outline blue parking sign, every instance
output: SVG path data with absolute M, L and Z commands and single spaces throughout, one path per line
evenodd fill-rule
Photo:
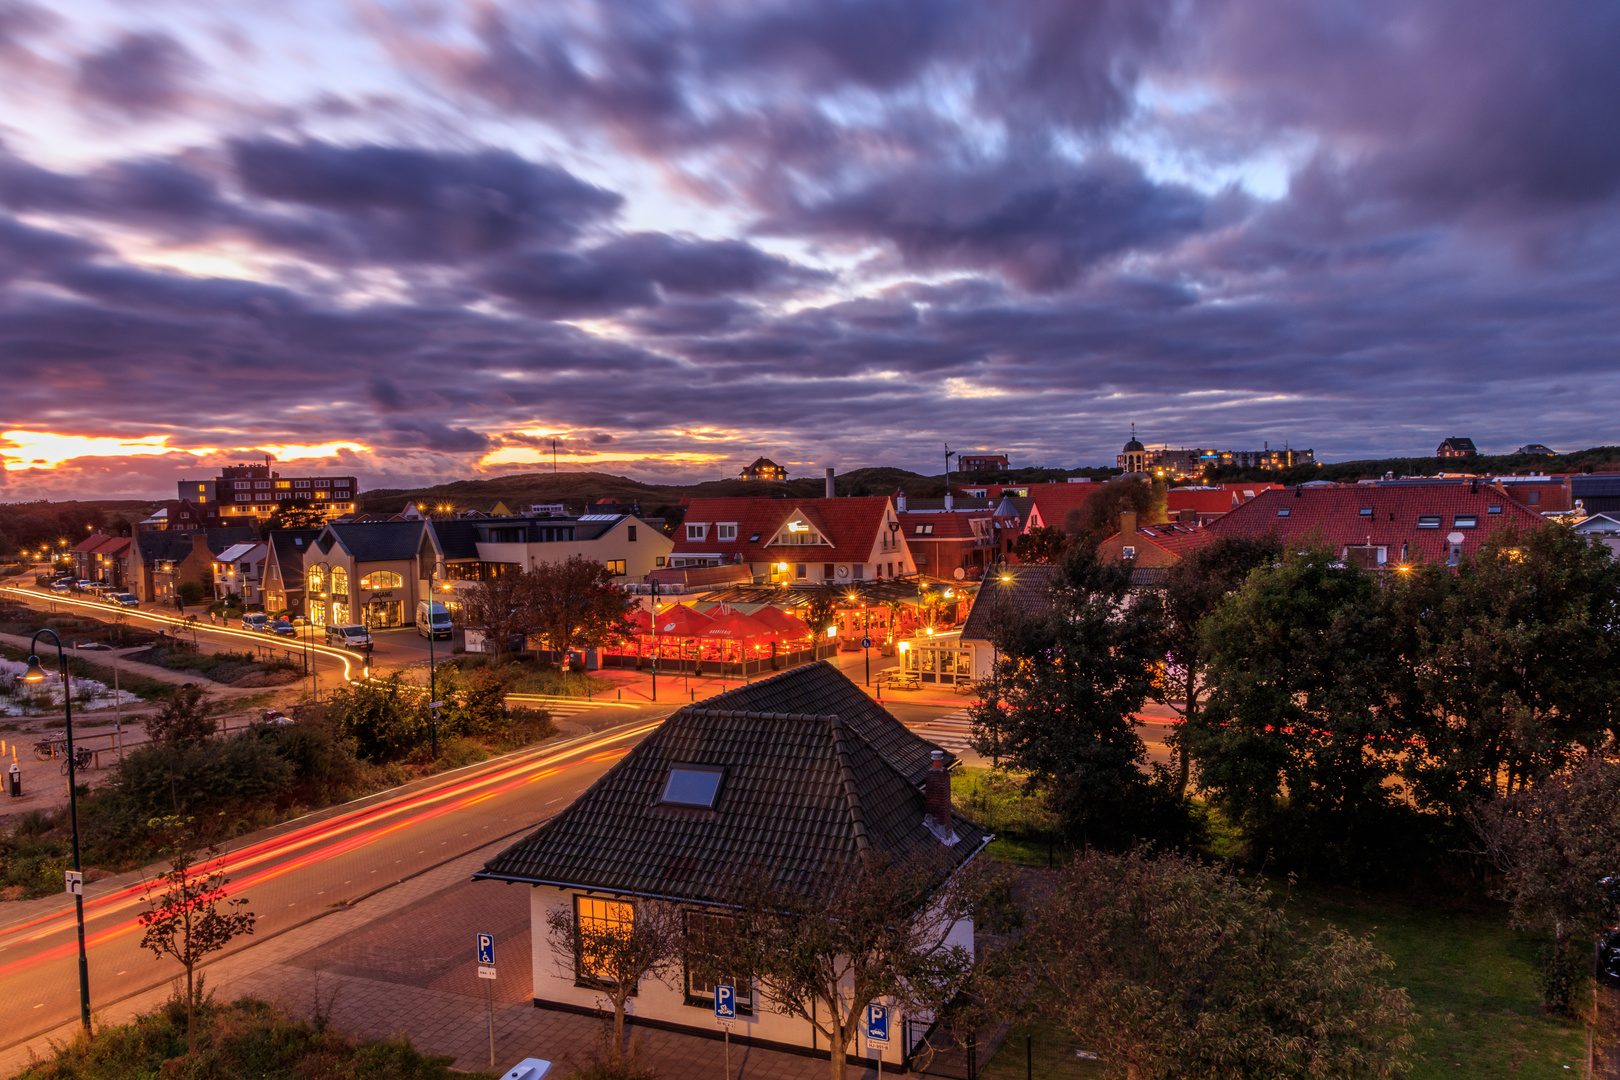
M 479 933 L 477 937 L 477 953 L 478 963 L 482 965 L 494 965 L 493 944 L 493 934 Z
M 867 1023 L 867 1039 L 872 1042 L 885 1043 L 889 1042 L 889 1008 L 884 1005 L 873 1004 L 868 1006 L 866 1019 Z
M 735 987 L 731 985 L 715 985 L 714 998 L 714 1004 L 715 1016 L 717 1020 L 732 1020 L 736 1018 L 736 1010 Z

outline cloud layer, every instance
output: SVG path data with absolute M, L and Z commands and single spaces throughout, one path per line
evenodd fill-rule
M 93 443 L 0 438 L 0 499 L 168 492 L 174 478 L 262 448 L 350 444 L 325 459 L 377 486 L 517 469 L 544 458 L 659 477 L 717 476 L 761 452 L 811 468 L 886 463 L 933 469 L 939 444 L 1010 452 L 1019 465 L 1109 462 L 1132 420 L 1151 442 L 1241 448 L 1285 441 L 1329 457 L 1422 453 L 1454 433 L 1497 451 L 1535 440 L 1563 449 L 1616 441 L 1605 403 L 1617 388 L 1620 335 L 1620 12 L 1611 5 L 1240 0 L 1013 0 L 988 7 L 959 0 L 709 0 L 340 8 L 298 0 L 231 22 L 174 8 L 130 11 L 128 21 L 0 2 L 0 90 L 13 104 L 0 137 L 0 431 L 101 438 Z

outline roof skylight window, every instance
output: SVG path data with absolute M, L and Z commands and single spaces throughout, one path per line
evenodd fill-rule
M 1440 528 L 1441 522 L 1441 515 L 1419 515 L 1417 519 L 1417 528 L 1422 529 L 1436 529 Z
M 1487 508 L 1489 514 L 1498 514 L 1502 513 L 1502 509 L 1501 505 L 1491 505 Z
M 1477 527 L 1478 523 L 1477 515 L 1456 515 L 1454 518 L 1454 527 L 1458 529 L 1471 529 Z
M 1361 507 L 1359 510 L 1359 516 L 1371 517 L 1374 513 L 1374 508 L 1370 507 Z
M 1291 510 L 1286 508 L 1277 510 L 1277 516 L 1282 517 L 1289 517 L 1291 514 Z
M 721 767 L 700 765 L 678 764 L 671 768 L 660 800 L 662 804 L 713 809 L 724 771 Z

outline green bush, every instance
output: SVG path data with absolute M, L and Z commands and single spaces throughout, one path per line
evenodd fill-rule
M 241 1077 L 328 1078 L 335 1080 L 443 1080 L 466 1075 L 450 1071 L 451 1058 L 423 1055 L 406 1038 L 356 1043 L 326 1028 L 290 1017 L 272 1005 L 246 998 L 224 1005 L 206 1002 L 200 1015 L 200 1030 L 195 1051 L 187 1052 L 185 1005 L 177 999 L 137 1019 L 133 1024 L 99 1028 L 93 1040 L 81 1035 L 20 1072 L 15 1080 L 128 1080 L 133 1077 L 159 1077 L 189 1080 Z
M 383 679 L 353 683 L 334 691 L 326 704 L 326 717 L 340 737 L 350 743 L 359 759 L 372 762 L 398 761 L 429 741 L 426 688 L 405 682 L 400 674 L 396 673 Z

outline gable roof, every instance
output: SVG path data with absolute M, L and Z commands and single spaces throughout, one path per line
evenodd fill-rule
M 202 536 L 212 557 L 235 544 L 253 541 L 256 537 L 256 530 L 245 527 L 230 527 L 188 531 L 151 531 L 137 534 L 135 547 L 139 552 L 143 563 L 179 562 L 191 555 L 194 549 L 193 538 Z
M 961 640 L 991 640 L 993 636 L 993 610 L 1002 604 L 1016 610 L 1039 610 L 1047 605 L 1059 568 L 1053 564 L 1006 565 L 998 572 L 985 574 L 961 632 Z
M 828 556 L 847 561 L 865 562 L 892 505 L 886 496 L 825 499 L 709 498 L 692 499 L 688 506 L 682 525 L 709 524 L 705 540 L 688 540 L 685 527 L 677 528 L 672 556 L 699 553 L 744 562 L 771 562 L 790 551 L 806 559 Z M 787 545 L 766 546 L 795 514 L 803 517 L 829 541 L 831 547 L 818 545 L 799 548 Z M 721 541 L 714 526 L 720 523 L 737 523 L 736 539 Z
M 218 553 L 215 558 L 221 562 L 231 562 L 240 560 L 247 556 L 256 549 L 265 546 L 259 542 L 250 541 L 235 544 Z
M 761 866 L 782 886 L 811 885 L 870 848 L 893 860 L 945 850 L 953 866 L 969 860 L 990 837 L 983 828 L 952 815 L 958 843 L 946 849 L 924 823 L 924 798 L 915 779 L 869 736 L 876 729 L 840 712 L 840 705 L 872 700 L 827 663 L 804 666 L 677 711 L 557 817 L 489 861 L 475 877 L 723 903 L 740 873 Z M 707 765 L 725 770 L 713 810 L 658 805 L 670 768 L 678 764 Z M 926 752 L 934 749 L 878 709 L 886 720 Z M 763 707 L 773 702 L 812 707 L 814 711 L 778 711 Z
M 1177 523 L 1163 523 L 1138 527 L 1135 533 L 1135 544 L 1147 543 L 1158 547 L 1179 559 L 1186 551 L 1206 543 L 1211 535 L 1203 528 L 1193 525 Z
M 322 551 L 330 551 L 330 541 L 334 540 L 356 562 L 411 561 L 416 558 L 423 527 L 422 521 L 370 521 L 347 523 L 328 523 L 323 538 Z
M 280 575 L 284 588 L 300 587 L 304 579 L 304 555 L 323 530 L 313 529 L 275 530 L 269 533 L 266 540 L 269 551 L 267 562 L 273 561 Z
M 1348 546 L 1370 545 L 1389 547 L 1388 562 L 1396 564 L 1404 547 L 1408 562 L 1446 563 L 1449 553 L 1448 535 L 1454 531 L 1463 533 L 1462 556 L 1472 558 L 1488 535 L 1512 524 L 1524 529 L 1542 526 L 1543 518 L 1508 497 L 1500 488 L 1486 484 L 1435 485 L 1399 486 L 1364 485 L 1267 491 L 1211 523 L 1202 531 L 1209 537 L 1226 534 L 1258 538 L 1274 531 L 1286 544 L 1306 541 L 1315 533 L 1336 553 Z M 1457 516 L 1474 516 L 1476 525 L 1457 527 Z M 1420 528 L 1420 516 L 1438 523 Z

